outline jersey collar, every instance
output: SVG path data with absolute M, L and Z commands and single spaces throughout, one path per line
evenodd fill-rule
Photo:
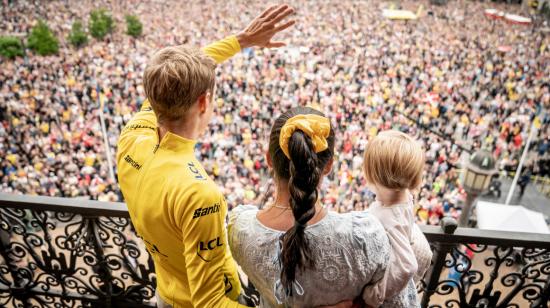
M 172 133 L 167 131 L 162 140 L 160 141 L 159 148 L 179 153 L 193 153 L 196 144 L 195 140 L 188 139 Z

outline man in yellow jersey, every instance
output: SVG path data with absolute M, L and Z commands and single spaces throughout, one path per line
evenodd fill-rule
M 225 222 L 227 207 L 224 197 L 194 155 L 195 141 L 206 129 L 212 115 L 215 103 L 215 67 L 244 48 L 254 46 L 270 48 L 284 46 L 284 42 L 272 42 L 273 35 L 293 25 L 294 21 L 282 21 L 295 11 L 286 5 L 277 5 L 269 8 L 256 18 L 244 31 L 214 43 L 200 50 L 179 46 L 165 48 L 157 52 L 150 61 L 144 72 L 144 87 L 147 98 L 141 109 L 124 128 L 119 138 L 117 157 L 119 182 L 127 204 L 132 222 L 154 260 L 157 277 L 157 297 L 160 307 L 243 307 L 236 300 L 240 292 L 240 284 L 236 268 L 227 244 Z

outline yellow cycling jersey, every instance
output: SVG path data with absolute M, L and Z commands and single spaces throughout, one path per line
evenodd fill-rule
M 168 132 L 160 141 L 157 129 L 157 119 L 148 101 L 145 101 L 141 109 L 123 129 L 118 142 L 117 161 L 119 183 L 127 204 L 132 222 L 138 234 L 143 240 L 154 261 L 157 277 L 157 287 L 160 297 L 167 303 L 175 307 L 244 307 L 235 301 L 241 289 L 235 264 L 228 247 L 225 224 L 227 206 L 224 197 L 216 185 L 209 177 L 194 154 L 195 142 Z M 232 36 L 208 46 L 202 49 L 218 63 L 228 59 L 241 49 L 236 37 Z

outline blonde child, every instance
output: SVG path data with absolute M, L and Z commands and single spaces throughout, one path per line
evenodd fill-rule
M 423 276 L 430 264 L 432 253 L 425 237 L 415 223 L 413 208 L 413 197 L 411 192 L 419 188 L 422 181 L 422 175 L 425 162 L 424 153 L 419 143 L 402 132 L 390 130 L 382 132 L 368 143 L 364 157 L 364 172 L 368 188 L 376 194 L 376 200 L 369 208 L 370 213 L 376 216 L 385 228 L 392 247 L 392 251 L 389 264 L 383 278 L 375 284 L 367 286 L 363 292 L 363 299 L 368 306 L 378 307 L 387 299 L 399 293 L 413 278 L 417 281 Z

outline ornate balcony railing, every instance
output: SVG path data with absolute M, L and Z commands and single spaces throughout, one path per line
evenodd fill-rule
M 423 226 L 422 230 L 431 244 L 434 252 L 431 269 L 427 273 L 418 289 L 422 294 L 422 307 L 446 307 L 479 308 L 489 307 L 504 308 L 548 308 L 550 299 L 550 235 L 546 234 L 493 231 L 465 228 L 456 228 L 456 221 L 443 219 L 442 227 L 430 226 Z
M 124 204 L 60 198 L 0 195 L 0 307 L 155 307 L 154 294 L 156 282 L 153 263 L 141 241 L 137 239 Z
M 124 204 L 60 198 L 21 196 L 0 194 L 0 307 L 155 307 L 155 278 L 152 260 L 134 231 Z M 462 308 L 503 307 L 531 308 L 548 307 L 550 299 L 550 235 L 489 231 L 456 227 L 453 221 L 445 221 L 443 227 L 433 226 L 422 226 L 423 230 L 434 250 L 434 257 L 431 268 L 418 288 L 422 302 L 422 307 L 458 307 Z

